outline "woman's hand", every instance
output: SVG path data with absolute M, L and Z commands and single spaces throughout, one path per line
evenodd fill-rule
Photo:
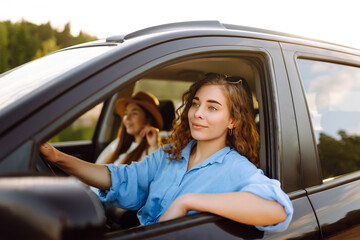
M 189 210 L 190 210 L 188 206 L 189 201 L 191 201 L 191 194 L 186 194 L 178 197 L 170 206 L 159 220 L 159 222 L 164 221 L 165 221 L 181 217 L 186 216 Z
M 153 151 L 157 150 L 160 146 L 159 133 L 159 129 L 151 126 L 146 125 L 141 131 L 139 136 L 146 137 L 148 143 L 150 147 Z
M 77 158 L 62 152 L 58 150 L 48 143 L 44 143 L 40 148 L 40 151 L 46 161 L 48 161 L 54 164 L 61 169 L 67 173 L 77 178 L 86 184 L 93 186 L 97 188 L 106 190 L 110 188 L 111 184 L 111 178 L 110 173 L 107 167 L 103 165 L 90 163 Z
M 61 154 L 61 152 L 59 151 L 50 144 L 46 142 L 40 147 L 40 151 L 44 158 L 46 160 L 52 163 L 54 163 L 58 162 L 59 158 L 59 157 Z

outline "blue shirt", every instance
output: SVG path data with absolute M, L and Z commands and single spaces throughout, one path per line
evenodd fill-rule
M 274 200 L 283 205 L 287 215 L 286 221 L 274 225 L 264 226 L 255 226 L 260 230 L 282 231 L 286 229 L 292 219 L 293 209 L 291 202 L 286 194 L 281 190 L 279 181 L 266 177 L 261 170 L 256 168 L 248 159 L 229 147 L 225 147 L 217 152 L 201 163 L 186 171 L 192 146 L 197 142 L 193 140 L 181 151 L 182 157 L 179 161 L 168 161 L 167 154 L 161 148 L 140 162 L 134 162 L 130 165 L 122 165 L 116 166 L 112 164 L 106 165 L 110 169 L 112 185 L 109 190 L 101 190 L 99 195 L 102 202 L 110 202 L 119 207 L 128 209 L 139 210 L 137 214 L 141 224 L 145 225 L 158 222 L 159 219 L 178 196 L 188 193 L 204 193 L 249 192 L 257 195 L 266 199 Z

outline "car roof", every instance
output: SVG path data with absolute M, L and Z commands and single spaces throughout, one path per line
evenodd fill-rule
M 130 33 L 111 36 L 105 39 L 73 46 L 66 48 L 67 49 L 100 45 L 113 44 L 120 44 L 129 41 L 141 39 L 143 40 L 149 38 L 159 38 L 164 37 L 168 40 L 172 40 L 181 38 L 207 36 L 228 36 L 267 40 L 272 41 L 305 45 L 337 51 L 350 53 L 359 55 L 359 49 L 326 41 L 315 39 L 293 34 L 290 34 L 278 31 L 240 25 L 222 23 L 218 21 L 190 21 L 186 22 L 179 22 L 160 25 L 147 28 L 136 31 Z
M 176 33 L 183 33 L 185 37 L 187 32 L 193 36 L 208 35 L 233 36 L 254 38 L 275 41 L 292 43 L 310 45 L 323 48 L 330 48 L 334 50 L 346 51 L 353 50 L 358 50 L 358 49 L 325 41 L 309 38 L 297 35 L 276 31 L 259 28 L 230 24 L 221 23 L 218 21 L 192 21 L 188 22 L 182 22 L 165 24 L 147 28 L 127 34 L 108 37 L 105 42 L 121 43 L 128 40 L 136 38 L 156 35 Z

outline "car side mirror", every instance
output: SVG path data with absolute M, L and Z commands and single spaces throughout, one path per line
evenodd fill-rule
M 105 228 L 105 219 L 104 210 L 100 202 L 92 192 L 80 182 L 71 177 L 8 177 L 4 178 L 0 178 L 0 226 L 1 238 L 9 239 L 99 239 L 104 234 Z

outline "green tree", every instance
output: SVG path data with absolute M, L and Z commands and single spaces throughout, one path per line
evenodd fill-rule
M 39 58 L 48 54 L 52 52 L 56 51 L 60 49 L 58 45 L 57 46 L 55 37 L 53 37 L 47 40 L 42 42 L 41 47 L 42 48 L 38 49 L 35 55 L 34 59 Z
M 4 72 L 10 69 L 9 65 L 9 61 L 10 55 L 8 48 L 8 29 L 7 25 L 9 25 L 5 22 L 0 22 L 0 73 Z
M 339 131 L 338 133 L 341 138 L 338 140 L 323 133 L 320 133 L 318 148 L 319 156 L 322 168 L 323 176 L 324 179 L 341 175 L 354 172 L 360 170 L 360 135 L 349 135 L 344 131 Z
M 76 38 L 74 38 L 73 43 L 74 45 L 83 43 L 91 41 L 97 40 L 97 38 L 88 34 L 84 33 L 81 30 Z
M 31 52 L 31 42 L 30 33 L 28 27 L 28 26 L 24 20 L 21 21 L 21 22 L 14 25 L 12 31 L 9 36 L 10 36 L 9 47 L 11 55 L 10 56 L 10 61 L 11 67 L 19 66 L 20 65 L 32 59 Z
M 74 37 L 71 33 L 70 23 L 66 24 L 61 32 L 51 27 L 51 23 L 49 22 L 45 24 L 37 25 L 23 20 L 16 23 L 12 23 L 9 21 L 0 22 L 0 73 L 1 73 L 25 63 L 31 60 L 45 55 L 60 48 L 64 48 L 69 46 L 95 40 L 98 39 L 83 32 L 80 32 L 78 36 Z
M 59 33 L 57 33 L 57 45 L 58 45 L 62 48 L 68 47 L 72 45 L 73 45 L 73 36 L 71 34 L 71 28 L 70 23 L 67 23 L 65 26 L 63 31 Z
M 36 32 L 38 34 L 40 41 L 45 41 L 50 39 L 51 38 L 55 38 L 55 32 L 53 28 L 52 30 L 51 24 L 49 21 L 48 23 L 40 25 L 37 27 Z

